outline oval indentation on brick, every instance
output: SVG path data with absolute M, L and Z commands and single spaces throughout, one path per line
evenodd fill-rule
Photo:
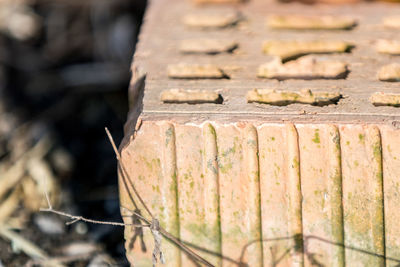
M 245 2 L 248 0 L 191 0 L 196 4 L 233 4 Z
M 176 79 L 229 79 L 229 76 L 220 68 L 214 65 L 208 64 L 204 65 L 180 63 L 181 64 L 168 65 L 168 77 Z
M 400 94 L 394 94 L 379 92 L 372 94 L 370 98 L 370 102 L 375 106 L 387 106 L 400 107 Z
M 394 28 L 399 29 L 400 27 L 400 16 L 391 16 L 383 19 L 383 25 L 388 28 Z
M 199 90 L 192 90 L 174 89 L 166 90 L 161 93 L 161 100 L 165 103 L 181 103 L 196 104 L 209 103 L 222 104 L 223 100 L 222 96 L 218 93 L 213 91 Z
M 377 51 L 380 53 L 388 54 L 393 55 L 400 55 L 400 41 L 398 40 L 391 40 L 385 39 L 381 39 L 377 41 L 376 46 Z
M 180 52 L 184 53 L 193 54 L 210 54 L 229 53 L 233 52 L 238 47 L 238 43 L 234 41 L 230 40 L 205 39 L 192 39 L 190 40 L 185 40 L 181 41 L 180 46 Z
M 393 64 L 386 65 L 380 68 L 379 72 L 378 73 L 378 79 L 382 81 L 395 82 L 399 82 L 400 80 L 400 64 L 396 63 L 391 63 Z
M 280 80 L 293 79 L 302 79 L 306 80 L 317 79 L 342 79 L 346 78 L 348 73 L 347 64 L 341 61 L 325 60 L 318 60 L 317 58 L 306 56 L 286 63 L 282 63 L 282 61 L 278 58 L 260 66 L 258 72 L 258 77 L 263 78 L 276 79 Z
M 185 26 L 204 29 L 218 29 L 230 27 L 236 25 L 242 18 L 241 14 L 237 12 L 228 12 L 221 13 L 197 13 L 189 14 L 183 17 L 183 22 Z
M 351 44 L 343 41 L 319 41 L 315 40 L 311 41 L 283 40 L 272 40 L 268 41 L 265 41 L 263 45 L 263 53 L 275 56 L 279 56 L 283 62 L 300 57 L 301 56 L 309 54 L 321 54 L 338 53 L 349 52 L 353 46 Z
M 247 101 L 250 103 L 254 102 L 267 104 L 279 106 L 284 106 L 297 103 L 313 105 L 318 106 L 322 106 L 332 104 L 337 104 L 342 97 L 342 95 L 338 92 L 313 92 L 310 90 L 303 90 L 299 92 L 285 91 L 281 91 L 265 89 L 255 89 L 247 92 Z
M 358 22 L 354 19 L 346 17 L 328 16 L 315 16 L 293 15 L 272 15 L 267 19 L 267 24 L 270 28 L 279 29 L 309 30 L 345 30 L 352 29 Z

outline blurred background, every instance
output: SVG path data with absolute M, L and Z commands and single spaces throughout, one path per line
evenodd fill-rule
M 44 189 L 49 193 L 52 203 L 58 210 L 98 220 L 122 222 L 119 211 L 116 161 L 114 153 L 103 129 L 108 126 L 117 144 L 121 141 L 128 108 L 127 92 L 130 76 L 130 65 L 139 29 L 147 0 L 0 0 L 0 266 L 34 266 L 55 260 L 53 266 L 127 266 L 124 251 L 123 227 L 92 224 L 82 222 L 66 225 L 68 218 L 37 211 L 45 206 Z

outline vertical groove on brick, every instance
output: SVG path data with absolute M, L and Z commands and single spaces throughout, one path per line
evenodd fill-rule
M 384 225 L 382 165 L 381 139 L 379 129 L 375 126 L 351 125 L 342 126 L 340 131 L 341 137 L 342 163 L 343 205 L 345 252 L 345 262 L 347 266 L 384 266 Z
M 332 266 L 336 266 L 340 267 L 345 265 L 344 256 L 344 249 L 342 245 L 344 242 L 343 213 L 342 198 L 342 172 L 341 159 L 340 136 L 338 127 L 334 125 L 328 125 L 328 154 L 329 162 L 328 185 L 327 183 L 330 206 L 330 217 L 331 233 L 333 240 L 330 240 L 337 245 L 331 245 Z
M 292 124 L 287 124 L 286 128 L 288 147 L 288 175 L 289 183 L 288 181 L 289 204 L 288 217 L 289 235 L 292 239 L 292 266 L 303 266 L 303 250 L 302 227 L 302 197 L 301 192 L 300 169 L 300 163 L 299 150 L 298 135 L 296 127 Z
M 251 243 L 246 249 L 248 254 L 247 261 L 248 266 L 262 266 L 263 262 L 262 243 L 261 214 L 260 191 L 259 155 L 258 140 L 258 135 L 257 130 L 254 126 L 249 124 L 244 130 L 244 154 L 245 168 L 247 179 L 247 188 L 243 188 L 246 195 L 248 199 L 248 205 L 246 215 L 248 223 L 248 239 Z
M 162 154 L 162 162 L 163 180 L 161 185 L 162 203 L 163 208 L 160 220 L 161 220 L 161 225 L 163 225 L 167 231 L 176 237 L 180 239 L 179 223 L 178 198 L 176 154 L 175 131 L 174 125 L 170 123 L 166 123 L 161 126 L 161 140 L 163 145 L 161 150 Z M 166 260 L 166 266 L 180 266 L 181 263 L 180 249 L 168 241 L 164 241 L 163 246 L 163 250 Z
M 382 146 L 381 135 L 378 127 L 372 125 L 369 129 L 369 133 L 367 141 L 370 145 L 368 146 L 369 152 L 367 149 L 368 154 L 372 155 L 371 165 L 373 173 L 373 178 L 371 181 L 372 203 L 373 205 L 371 209 L 372 225 L 372 237 L 373 239 L 374 251 L 379 255 L 385 256 L 385 245 L 384 220 L 383 179 L 382 156 Z M 378 257 L 379 265 L 385 266 L 385 262 L 383 257 Z
M 400 130 L 390 126 L 381 126 L 380 128 L 382 140 L 383 177 L 384 199 L 385 225 L 385 246 L 386 266 L 394 267 L 395 266 L 399 266 L 400 256 L 400 229 L 399 225 L 400 219 L 400 213 L 397 212 L 400 206 L 400 141 Z
M 290 238 L 289 227 L 289 197 L 288 190 L 289 186 L 288 171 L 289 166 L 288 161 L 288 153 L 287 130 L 285 124 L 263 124 L 258 128 L 259 146 L 260 189 L 261 193 L 262 228 L 263 240 L 263 254 L 264 266 L 290 266 L 292 261 L 290 253 L 293 243 Z
M 206 123 L 203 127 L 204 153 L 203 158 L 204 188 L 203 194 L 204 200 L 204 205 L 205 221 L 209 227 L 209 233 L 206 233 L 213 238 L 209 240 L 208 248 L 214 253 L 221 254 L 221 229 L 220 220 L 219 197 L 219 174 L 217 142 L 216 132 L 214 128 L 210 123 Z M 212 261 L 215 265 L 220 266 L 223 260 L 219 257 L 212 257 Z
M 343 232 L 342 209 L 340 137 L 337 127 L 333 125 L 319 124 L 296 125 L 299 137 L 300 159 L 301 159 L 300 168 L 302 203 L 302 227 L 304 238 L 304 266 L 314 266 L 318 263 L 328 266 L 343 266 Z
M 202 127 L 195 125 L 189 125 L 175 124 L 177 172 L 178 194 L 179 219 L 180 225 L 180 236 L 182 241 L 189 243 L 206 250 L 211 250 L 213 247 L 212 237 L 209 230 L 209 225 L 205 219 L 204 212 L 205 214 L 204 183 L 205 177 L 202 169 L 204 149 Z M 181 266 L 194 266 L 194 261 L 185 253 L 181 252 Z M 202 256 L 209 256 L 199 250 L 197 252 Z
M 400 229 L 399 225 L 400 219 L 400 213 L 397 212 L 400 206 L 400 148 L 399 144 L 400 136 L 400 130 L 390 126 L 381 126 L 380 129 L 381 133 L 382 145 L 383 173 L 384 189 L 384 204 L 385 236 L 385 256 L 387 257 L 386 266 L 394 267 L 399 265 L 400 257 Z

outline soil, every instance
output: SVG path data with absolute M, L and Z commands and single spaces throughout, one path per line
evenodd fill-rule
M 104 131 L 104 127 L 108 127 L 113 135 L 117 144 L 123 139 L 123 128 L 128 110 L 128 100 L 127 93 L 130 77 L 130 64 L 146 3 L 146 0 L 134 1 L 127 0 L 109 1 L 57 1 L 37 0 L 24 4 L 39 17 L 41 22 L 39 31 L 31 38 L 24 40 L 17 39 L 6 32 L 0 30 L 0 75 L 0 118 L 4 119 L 6 114 L 10 114 L 15 125 L 0 140 L 0 162 L 10 161 L 11 166 L 13 151 L 16 147 L 11 142 L 19 125 L 29 125 L 24 135 L 32 145 L 45 134 L 50 134 L 54 145 L 52 150 L 61 149 L 71 157 L 73 165 L 66 171 L 61 171 L 52 165 L 50 155 L 46 159 L 52 167 L 62 191 L 60 208 L 91 219 L 122 222 L 119 208 L 116 161 L 115 156 Z M 81 223 L 80 227 L 88 229 L 81 234 L 77 233 L 77 223 L 67 227 L 64 235 L 50 235 L 41 231 L 34 222 L 34 218 L 38 213 L 31 214 L 21 202 L 18 212 L 26 212 L 29 221 L 19 233 L 52 256 L 60 256 L 59 248 L 70 243 L 81 241 L 89 241 L 100 245 L 105 253 L 111 256 L 119 266 L 128 266 L 124 248 L 123 227 Z M 13 251 L 10 242 L 0 237 L 0 266 L 24 266 L 30 259 L 27 255 Z M 68 266 L 87 266 L 88 260 L 69 263 Z

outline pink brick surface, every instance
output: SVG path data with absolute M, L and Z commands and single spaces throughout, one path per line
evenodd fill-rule
M 318 263 L 327 266 L 383 266 L 385 262 L 384 255 L 388 266 L 396 266 L 400 260 L 400 231 L 398 225 L 400 218 L 398 210 L 400 202 L 400 130 L 388 125 L 368 124 L 254 123 L 246 121 L 235 123 L 224 123 L 213 121 L 198 123 L 173 122 L 164 120 L 144 120 L 134 140 L 126 143 L 121 149 L 123 163 L 127 168 L 131 178 L 147 204 L 166 230 L 184 241 L 194 245 L 198 253 L 217 266 L 237 266 L 240 262 L 251 266 L 312 266 Z M 130 243 L 134 232 L 132 227 L 126 226 L 127 255 L 135 266 L 151 266 L 152 237 L 149 230 L 145 229 L 146 254 L 141 251 L 140 242 L 136 241 L 133 249 Z M 164 238 L 162 248 L 166 256 L 167 266 L 196 266 L 190 259 Z M 124 182 L 120 178 L 121 204 L 125 222 L 129 223 L 132 219 L 130 210 L 135 209 L 128 195 Z

